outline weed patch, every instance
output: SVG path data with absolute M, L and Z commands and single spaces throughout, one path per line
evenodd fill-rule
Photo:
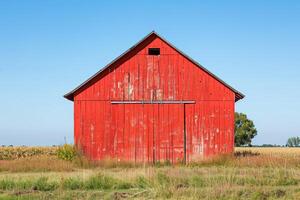
M 51 191 L 55 190 L 59 186 L 57 182 L 52 182 L 48 181 L 48 177 L 42 177 L 38 178 L 33 184 L 32 190 L 33 188 L 33 190 L 44 191 Z

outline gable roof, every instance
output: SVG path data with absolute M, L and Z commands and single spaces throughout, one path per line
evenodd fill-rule
M 142 44 L 148 39 L 150 38 L 157 37 L 163 41 L 187 59 L 214 78 L 228 88 L 235 93 L 235 101 L 237 101 L 244 98 L 246 96 L 245 95 L 235 89 L 215 75 L 200 64 L 187 55 L 177 48 L 176 47 L 154 31 L 152 31 L 146 36 L 126 51 L 111 62 L 101 69 L 95 74 L 81 84 L 73 90 L 63 96 L 67 99 L 73 101 L 75 93 L 76 93 L 86 86 L 91 82 L 97 77 L 101 75 L 104 71 L 108 69 L 124 57 L 140 46 Z

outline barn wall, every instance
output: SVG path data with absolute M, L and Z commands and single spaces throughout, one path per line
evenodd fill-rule
M 176 162 L 174 159 L 182 156 L 182 148 L 179 144 L 183 138 L 183 105 L 164 105 L 160 104 L 139 106 L 135 105 L 112 105 L 111 100 L 195 100 L 196 104 L 189 104 L 185 106 L 186 115 L 187 145 L 187 161 L 200 159 L 204 156 L 232 152 L 234 143 L 234 104 L 235 94 L 222 84 L 188 60 L 158 38 L 152 41 L 136 54 L 130 56 L 118 66 L 114 66 L 108 71 L 104 72 L 104 76 L 75 95 L 74 101 L 75 123 L 75 143 L 88 155 L 94 159 L 102 159 L 106 157 L 111 157 L 120 160 L 130 160 L 144 162 L 151 162 L 155 160 L 170 160 Z M 150 56 L 146 54 L 149 47 L 159 47 L 161 51 L 161 56 Z

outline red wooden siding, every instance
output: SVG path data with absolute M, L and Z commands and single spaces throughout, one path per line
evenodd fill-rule
M 219 81 L 197 66 L 157 36 L 155 38 L 145 42 L 138 50 L 132 52 L 120 61 L 104 71 L 89 84 L 75 93 L 74 98 L 75 144 L 82 149 L 84 153 L 92 159 L 98 160 L 109 157 L 119 160 L 142 162 L 168 161 L 177 162 L 184 159 L 184 126 L 186 131 L 186 158 L 188 162 L 195 161 L 204 157 L 221 153 L 229 153 L 233 151 L 234 141 L 234 113 L 235 93 Z M 147 101 L 165 101 L 194 100 L 195 104 L 112 104 L 112 101 Z M 160 56 L 155 56 L 148 55 L 148 48 L 160 48 Z

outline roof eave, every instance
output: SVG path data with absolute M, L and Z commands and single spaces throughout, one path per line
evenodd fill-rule
M 235 92 L 235 102 L 236 102 L 244 98 L 245 96 L 245 95 L 239 92 Z
M 65 94 L 63 97 L 71 101 L 74 101 L 74 97 L 73 93 L 70 92 L 70 93 Z

